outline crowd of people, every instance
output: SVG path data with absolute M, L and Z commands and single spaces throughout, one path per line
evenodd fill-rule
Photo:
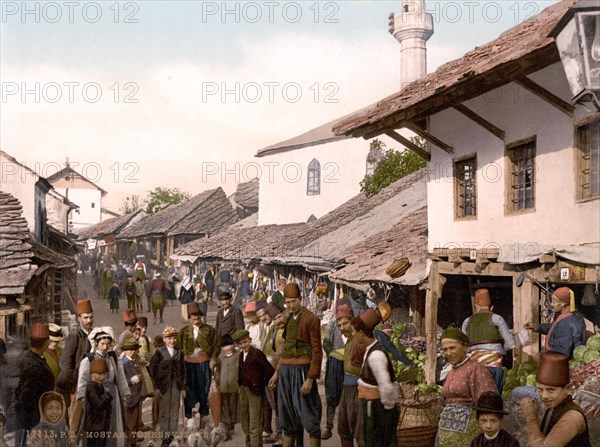
M 134 298 L 121 313 L 124 330 L 116 341 L 112 327 L 95 327 L 92 303 L 88 300 L 77 301 L 78 327 L 65 338 L 59 325 L 34 323 L 15 398 L 18 427 L 17 446 L 135 446 L 149 436 L 167 446 L 177 437 L 217 427 L 226 442 L 230 441 L 239 422 L 247 447 L 274 446 L 303 446 L 306 433 L 311 447 L 321 446 L 321 440 L 331 438 L 337 411 L 337 430 L 341 447 L 376 447 L 396 446 L 400 407 L 392 357 L 410 366 L 411 362 L 386 334 L 385 307 L 354 311 L 349 299 L 336 300 L 333 319 L 322 338 L 320 318 L 304 306 L 300 285 L 280 279 L 271 298 L 259 293 L 239 308 L 227 287 L 218 292 L 219 309 L 214 327 L 207 323 L 204 302 L 195 295 L 181 300 L 187 324 L 179 328 L 168 326 L 152 341 L 146 334 L 149 323 Z M 517 440 L 501 427 L 506 408 L 501 397 L 503 382 L 502 356 L 514 346 L 513 338 L 502 318 L 493 313 L 489 291 L 480 288 L 474 295 L 474 313 L 460 328 L 447 328 L 440 337 L 440 348 L 450 368 L 444 376 L 439 408 L 439 425 L 436 442 L 441 447 L 466 446 L 519 446 Z M 540 357 L 536 391 L 520 400 L 530 446 L 591 446 L 586 414 L 569 396 L 569 360 L 574 348 L 585 341 L 575 312 L 572 292 L 566 287 L 554 291 L 553 302 L 559 317 L 566 305 L 569 315 L 557 318 L 548 328 L 530 325 L 531 329 L 548 333 L 549 343 Z M 149 286 L 153 323 L 162 324 L 165 297 L 162 278 L 158 274 Z M 325 356 L 325 412 L 317 384 Z M 152 424 L 142 424 L 142 405 L 148 399 L 152 404 Z M 540 403 L 546 409 L 540 424 L 537 418 Z M 134 281 L 126 276 L 125 288 Z M 181 296 L 190 289 L 182 288 Z

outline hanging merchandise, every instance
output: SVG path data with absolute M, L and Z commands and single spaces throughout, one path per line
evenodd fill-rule
M 582 305 L 585 306 L 595 306 L 597 303 L 598 294 L 594 292 L 596 287 L 596 291 L 598 287 L 597 283 L 596 286 L 590 284 L 585 286 L 584 292 L 582 300 Z

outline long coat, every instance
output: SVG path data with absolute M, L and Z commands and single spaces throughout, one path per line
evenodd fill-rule
M 68 335 L 65 341 L 64 348 L 59 362 L 60 370 L 56 385 L 56 389 L 70 394 L 74 392 L 77 386 L 79 366 L 86 353 L 90 352 L 91 348 L 91 344 L 87 337 L 89 335 L 79 326 L 78 329 Z
M 30 429 L 39 423 L 40 419 L 39 406 L 38 407 L 39 399 L 43 393 L 54 390 L 54 377 L 52 372 L 44 358 L 31 351 L 27 351 L 23 364 L 21 368 L 19 383 L 15 393 L 15 409 L 19 428 Z
M 167 347 L 163 346 L 157 350 L 150 360 L 149 371 L 151 377 L 153 381 L 154 387 L 159 389 L 162 394 L 166 394 L 174 382 L 178 390 L 183 390 L 185 386 L 185 379 L 186 375 L 183 352 L 176 348 L 173 357 L 169 354 Z

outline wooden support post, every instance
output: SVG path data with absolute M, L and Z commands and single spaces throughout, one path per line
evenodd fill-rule
M 513 278 L 513 285 L 512 289 L 513 297 L 513 316 L 514 324 L 513 328 L 515 333 L 524 327 L 525 323 L 530 322 L 539 322 L 539 293 L 537 287 L 526 278 L 520 287 L 515 286 L 518 275 Z M 539 353 L 539 334 L 535 332 L 530 333 L 532 345 L 522 348 L 515 348 L 513 356 L 516 363 L 523 363 Z
M 438 301 L 441 295 L 442 289 L 446 279 L 438 274 L 438 269 L 437 262 L 433 262 L 430 271 L 426 295 L 425 316 L 426 348 L 425 373 L 425 378 L 427 383 L 435 383 L 437 344 L 437 327 Z

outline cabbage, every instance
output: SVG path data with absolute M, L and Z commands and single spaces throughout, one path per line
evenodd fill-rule
M 569 362 L 569 367 L 570 369 L 574 369 L 581 365 L 582 363 L 574 359 L 571 359 Z
M 580 345 L 575 348 L 573 354 L 573 358 L 578 361 L 582 362 L 583 360 L 584 355 L 587 351 L 587 347 L 584 345 Z
M 584 353 L 583 360 L 583 362 L 586 364 L 590 363 L 594 361 L 600 357 L 600 353 L 597 351 L 589 350 Z
M 586 343 L 587 348 L 591 350 L 600 351 L 600 335 L 594 335 L 588 339 L 587 344 Z
M 535 374 L 531 374 L 527 376 L 526 381 L 526 385 L 528 386 L 535 387 L 536 385 L 536 376 Z

